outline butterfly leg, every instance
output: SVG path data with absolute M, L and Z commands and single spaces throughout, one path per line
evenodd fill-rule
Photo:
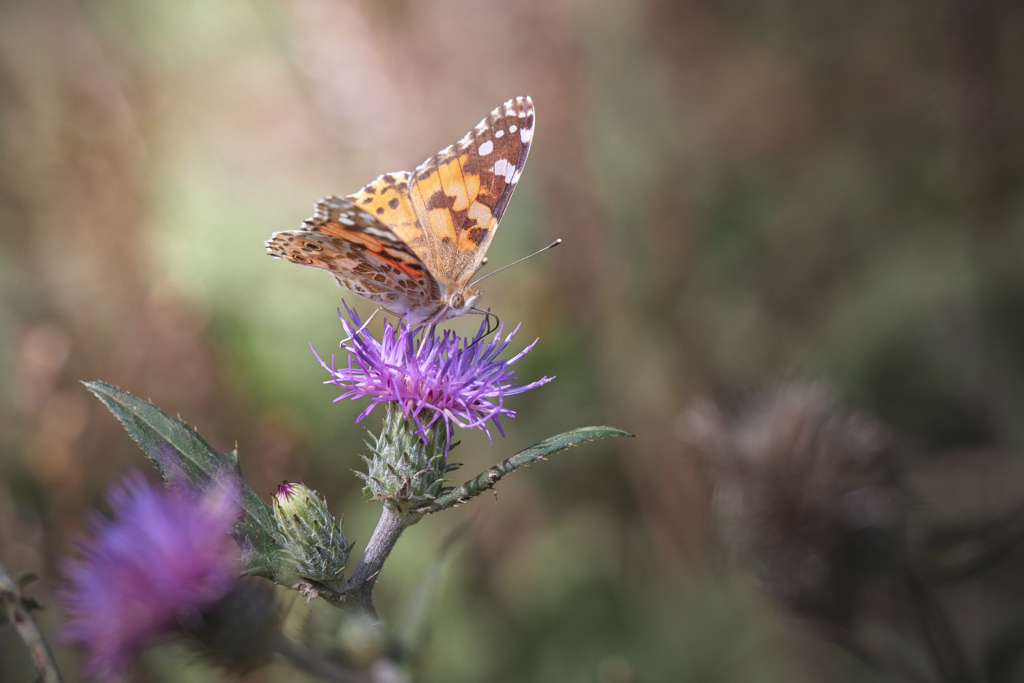
M 419 355 L 419 353 L 422 349 L 426 340 L 432 338 L 435 325 L 435 323 L 431 322 L 426 332 L 421 340 L 419 348 L 417 350 L 417 358 Z
M 340 346 L 343 346 L 351 341 L 362 332 L 382 309 L 384 307 L 378 307 L 356 331 L 340 343 Z

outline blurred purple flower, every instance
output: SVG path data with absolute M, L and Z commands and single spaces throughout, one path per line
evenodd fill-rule
M 499 326 L 492 341 L 484 345 L 486 319 L 473 339 L 460 337 L 449 329 L 439 335 L 433 326 L 410 326 L 405 322 L 399 322 L 397 329 L 386 320 L 380 343 L 364 331 L 358 313 L 346 305 L 348 319 L 339 312 L 348 340 L 341 345 L 348 353 L 348 367 L 335 368 L 333 353 L 330 366 L 313 350 L 322 365 L 333 377 L 325 382 L 347 390 L 334 400 L 370 398 L 372 403 L 356 418 L 357 424 L 381 402 L 397 402 L 406 420 L 413 419 L 423 440 L 427 442 L 426 430 L 440 420 L 444 420 L 450 437 L 452 425 L 467 429 L 478 428 L 491 436 L 486 423 L 490 420 L 504 437 L 499 417 L 515 417 L 515 412 L 503 405 L 504 398 L 541 386 L 555 377 L 545 377 L 526 385 L 517 385 L 515 373 L 510 367 L 532 350 L 537 340 L 510 359 L 498 359 L 521 326 L 517 326 L 503 341 L 501 336 L 504 325 Z
M 151 641 L 180 627 L 198 626 L 201 611 L 211 606 L 229 590 L 238 575 L 239 550 L 230 535 L 240 508 L 238 482 L 228 480 L 216 483 L 196 501 L 185 490 L 154 487 L 136 471 L 108 491 L 108 499 L 114 514 L 113 520 L 94 513 L 89 522 L 95 537 L 78 539 L 82 560 L 66 558 L 61 567 L 68 584 L 58 593 L 58 599 L 71 620 L 58 631 L 61 640 L 82 645 L 86 649 L 85 673 L 110 680 L 122 677 L 137 654 Z

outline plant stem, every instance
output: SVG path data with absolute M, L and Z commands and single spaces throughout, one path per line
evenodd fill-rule
M 918 667 L 916 663 L 906 656 L 896 647 L 891 647 L 886 650 L 868 643 L 855 628 L 820 621 L 817 625 L 824 637 L 847 651 L 881 676 L 892 681 L 904 681 L 908 683 L 932 683 L 932 679 Z
M 397 505 L 390 501 L 385 501 L 380 519 L 372 535 L 349 583 L 353 587 L 346 598 L 357 609 L 372 617 L 375 622 L 380 623 L 372 598 L 372 591 L 378 575 L 391 551 L 404 530 L 419 521 L 423 515 L 417 513 L 403 512 Z
M 299 668 L 308 673 L 324 680 L 336 683 L 369 683 L 373 679 L 365 674 L 350 670 L 324 658 L 279 633 L 272 642 L 271 646 L 274 651 L 286 658 Z
M 62 683 L 61 677 L 48 646 L 32 616 L 23 606 L 19 587 L 9 576 L 0 564 L 0 597 L 7 620 L 15 627 L 28 650 L 33 663 L 39 673 L 41 683 Z

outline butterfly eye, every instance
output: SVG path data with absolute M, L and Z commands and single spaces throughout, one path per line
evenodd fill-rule
M 450 306 L 455 309 L 462 309 L 465 304 L 465 299 L 461 293 L 455 293 L 451 298 L 450 302 Z

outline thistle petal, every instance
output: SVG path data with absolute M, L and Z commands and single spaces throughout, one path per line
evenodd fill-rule
M 516 372 L 510 367 L 533 349 L 537 339 L 510 359 L 498 359 L 521 328 L 520 323 L 503 339 L 504 323 L 500 324 L 492 341 L 482 344 L 487 331 L 486 319 L 475 336 L 464 338 L 449 330 L 439 334 L 433 325 L 411 326 L 401 319 L 395 326 L 385 318 L 383 334 L 379 342 L 361 328 L 362 322 L 357 312 L 345 305 L 345 312 L 338 311 L 348 339 L 341 345 L 348 352 L 347 365 L 338 369 L 332 356 L 330 366 L 313 350 L 317 360 L 332 377 L 324 382 L 335 385 L 344 390 L 335 400 L 369 398 L 372 403 L 356 418 L 358 423 L 380 403 L 396 402 L 405 418 L 416 423 L 417 432 L 425 444 L 428 440 L 427 430 L 439 419 L 443 419 L 450 431 L 452 426 L 483 430 L 490 437 L 487 422 L 492 421 L 500 433 L 505 435 L 498 417 L 514 418 L 516 413 L 504 405 L 505 396 L 519 394 L 547 383 L 555 378 L 545 377 L 524 385 L 517 384 Z M 424 416 L 423 410 L 431 411 L 434 415 Z

